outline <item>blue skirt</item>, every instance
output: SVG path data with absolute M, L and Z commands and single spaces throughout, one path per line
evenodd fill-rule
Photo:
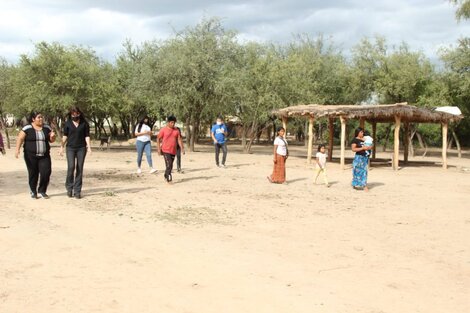
M 355 156 L 352 164 L 353 168 L 353 173 L 352 186 L 355 187 L 366 187 L 367 183 L 368 167 L 368 157 L 363 155 L 355 154 Z

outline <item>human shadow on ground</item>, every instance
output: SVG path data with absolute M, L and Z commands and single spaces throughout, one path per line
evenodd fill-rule
M 179 184 L 184 183 L 195 180 L 208 180 L 219 176 L 197 176 L 199 177 L 184 178 L 174 181 L 173 180 L 173 184 Z
M 289 180 L 285 181 L 289 184 L 291 184 L 296 182 L 301 181 L 307 180 L 307 178 L 296 178 L 298 179 Z
M 374 182 L 372 183 L 368 183 L 367 186 L 369 189 L 373 189 L 377 187 L 384 186 L 385 184 L 381 182 Z
M 183 173 L 191 173 L 195 172 L 202 171 L 210 170 L 209 166 L 204 168 L 182 168 Z

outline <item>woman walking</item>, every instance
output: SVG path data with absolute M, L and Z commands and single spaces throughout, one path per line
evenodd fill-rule
M 143 153 L 145 152 L 147 162 L 149 166 L 151 174 L 156 172 L 157 170 L 153 168 L 152 156 L 151 151 L 151 139 L 152 131 L 149 125 L 149 119 L 146 115 L 139 123 L 136 127 L 134 134 L 136 137 L 137 161 L 137 167 L 138 165 L 137 174 L 142 174 L 141 166 Z
M 268 176 L 267 179 L 272 183 L 276 183 L 283 184 L 286 180 L 286 174 L 285 163 L 288 157 L 288 152 L 287 143 L 285 139 L 284 140 L 285 130 L 282 126 L 277 129 L 277 136 L 274 141 L 274 147 L 273 152 L 274 156 L 273 158 L 274 166 L 272 175 Z
M 17 140 L 15 157 L 18 158 L 20 153 L 20 148 L 24 143 L 24 159 L 27 167 L 31 198 L 35 199 L 37 198 L 48 199 L 47 188 L 50 180 L 51 172 L 50 143 L 54 142 L 56 137 L 55 134 L 49 125 L 44 124 L 43 117 L 40 112 L 32 112 L 30 115 L 28 120 L 29 124 L 23 127 L 18 136 Z
M 64 131 L 61 144 L 60 155 L 62 156 L 66 145 L 67 169 L 67 173 L 65 185 L 68 197 L 75 197 L 77 200 L 81 198 L 82 183 L 84 162 L 87 153 L 91 153 L 90 138 L 90 129 L 89 125 L 80 109 L 77 107 L 72 107 L 69 112 L 67 121 L 65 122 Z
M 352 184 L 353 188 L 358 189 L 363 189 L 364 191 L 368 191 L 367 183 L 368 169 L 368 163 L 369 159 L 367 153 L 367 151 L 372 149 L 372 146 L 368 146 L 364 145 L 363 136 L 364 138 L 364 130 L 361 128 L 357 128 L 355 131 L 355 137 L 351 143 L 351 148 L 355 155 L 352 166 L 353 166 L 353 175 Z

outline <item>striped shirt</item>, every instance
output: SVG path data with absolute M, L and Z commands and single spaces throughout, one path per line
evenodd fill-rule
M 46 156 L 50 154 L 49 136 L 52 131 L 49 125 L 43 125 L 42 130 L 37 130 L 30 124 L 23 127 L 22 131 L 26 134 L 24 146 L 24 152 L 28 154 L 32 154 L 38 156 Z

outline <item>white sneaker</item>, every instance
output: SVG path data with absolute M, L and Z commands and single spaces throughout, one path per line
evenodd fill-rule
M 141 168 L 138 168 L 137 170 L 137 174 L 141 174 L 142 172 Z
M 156 170 L 158 169 L 151 168 L 153 169 L 150 169 L 149 173 L 152 174 L 158 171 Z

